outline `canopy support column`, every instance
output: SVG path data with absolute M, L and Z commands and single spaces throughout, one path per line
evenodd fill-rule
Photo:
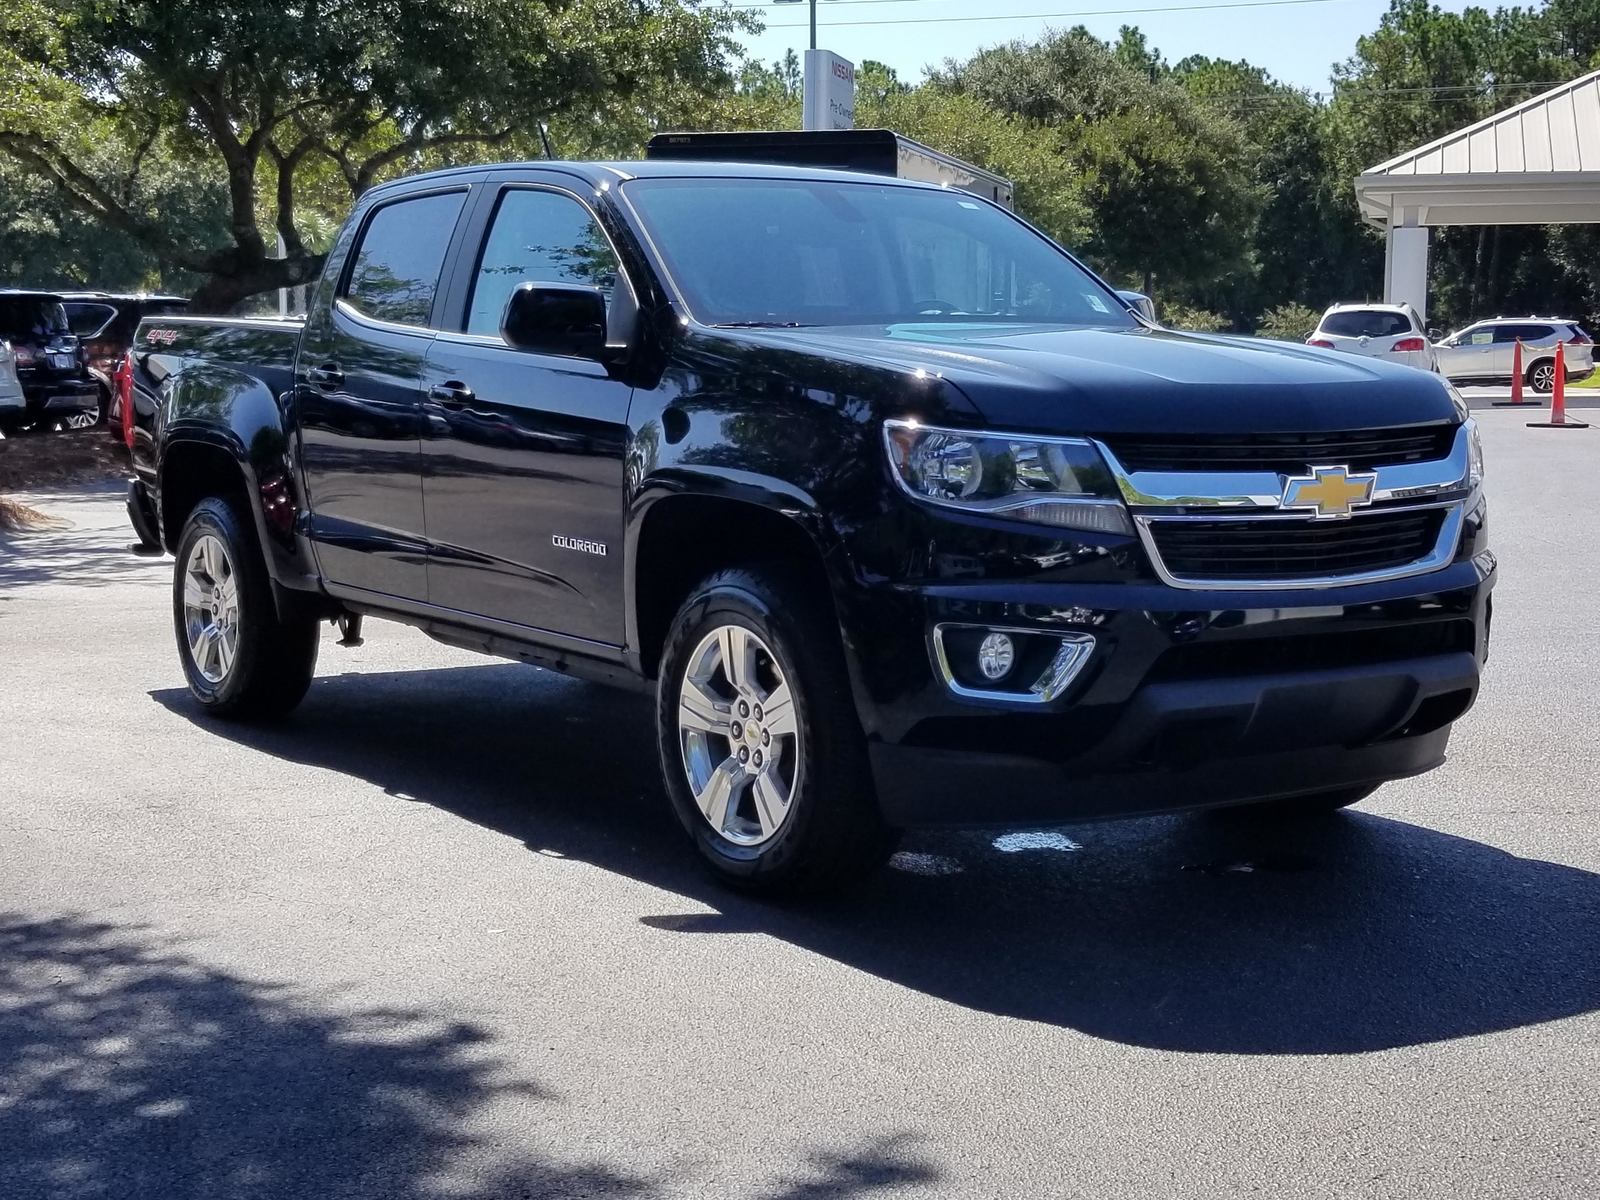
M 1405 212 L 1399 224 L 1390 224 L 1387 229 L 1386 243 L 1384 299 L 1386 303 L 1409 303 L 1421 319 L 1426 323 L 1429 237 L 1429 228 L 1418 224 L 1416 212 Z

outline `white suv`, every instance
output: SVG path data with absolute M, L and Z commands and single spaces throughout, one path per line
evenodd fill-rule
M 1453 383 L 1507 384 L 1512 379 L 1516 342 L 1523 344 L 1522 369 L 1525 383 L 1536 392 L 1551 392 L 1555 373 L 1555 345 L 1565 342 L 1564 359 L 1568 380 L 1582 379 L 1595 372 L 1592 339 L 1578 323 L 1567 319 L 1528 317 L 1485 320 L 1461 329 L 1435 346 L 1440 369 Z
M 1372 357 L 1376 357 L 1429 371 L 1438 371 L 1435 350 L 1417 313 L 1409 304 L 1342 304 L 1329 307 L 1306 344 Z

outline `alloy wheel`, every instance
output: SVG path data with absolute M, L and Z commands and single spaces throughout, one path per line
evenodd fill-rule
M 1532 384 L 1535 390 L 1546 392 L 1553 390 L 1555 372 L 1553 364 L 1542 364 L 1533 371 Z
M 197 538 L 190 551 L 184 567 L 183 602 L 185 631 L 192 660 L 197 671 L 210 685 L 220 684 L 227 676 L 237 655 L 239 637 L 238 586 L 233 564 L 223 541 L 208 532 Z
M 709 631 L 688 657 L 679 689 L 677 716 L 682 761 L 691 793 L 703 817 L 721 837 L 738 846 L 756 846 L 771 840 L 784 826 L 802 778 L 803 752 L 793 698 L 784 670 L 770 647 L 752 629 L 727 623 Z

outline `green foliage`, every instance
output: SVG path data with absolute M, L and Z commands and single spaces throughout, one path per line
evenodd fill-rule
M 1175 303 L 1164 305 L 1159 311 L 1160 323 L 1167 328 L 1197 332 L 1217 332 L 1227 329 L 1229 325 L 1228 319 L 1220 314 Z
M 1116 50 L 1078 29 L 1031 44 L 1015 43 L 984 51 L 965 63 L 947 63 L 935 78 L 939 87 L 980 100 L 1022 120 L 1048 128 L 1070 170 L 1082 179 L 1092 227 L 1083 249 L 1107 273 L 1150 290 L 1158 275 L 1168 290 L 1249 273 L 1249 236 L 1264 196 L 1250 169 L 1251 151 L 1239 124 L 1214 106 L 1198 104 L 1163 68 L 1135 31 L 1126 30 Z
M 1266 312 L 1259 321 L 1256 332 L 1261 337 L 1287 341 L 1305 342 L 1316 328 L 1321 318 L 1321 311 L 1293 302 L 1280 305 Z
M 0 13 L 0 151 L 33 176 L 51 182 L 72 205 L 144 246 L 165 264 L 207 276 L 195 303 L 225 308 L 258 291 L 305 282 L 321 265 L 298 220 L 303 167 L 311 195 L 338 209 L 380 180 L 506 146 L 547 118 L 599 125 L 659 94 L 719 91 L 730 83 L 731 34 L 749 23 L 739 12 L 669 0 L 350 0 L 337 4 L 285 5 L 264 0 L 12 0 Z M 224 238 L 208 238 L 143 211 L 127 198 L 139 191 L 150 150 L 225 190 Z M 108 139 L 133 150 L 111 171 L 92 152 Z M 270 258 L 274 234 L 287 244 L 287 259 Z
M 685 0 L 361 0 L 287 7 L 255 0 L 9 0 L 0 13 L 0 274 L 22 282 L 191 288 L 215 308 L 311 277 L 353 197 L 390 176 L 487 158 L 542 157 L 541 122 L 562 157 L 632 158 L 661 130 L 798 128 L 801 66 L 793 53 L 770 65 L 741 60 L 733 36 L 753 23 L 741 12 Z M 1550 0 L 1541 7 L 1444 11 L 1425 0 L 1396 0 L 1337 74 L 1331 102 L 1283 85 L 1252 63 L 1193 56 L 1172 65 L 1131 26 L 1107 44 L 1080 28 L 982 50 L 913 84 L 871 61 L 858 68 L 858 125 L 888 127 L 1013 179 L 1019 211 L 1120 283 L 1152 292 L 1170 323 L 1298 337 L 1326 304 L 1381 294 L 1382 241 L 1357 214 L 1351 182 L 1360 171 L 1600 64 L 1600 0 Z M 1600 313 L 1600 226 L 1436 229 L 1431 277 L 1433 323 L 1450 326 L 1498 312 Z M 269 258 L 281 234 L 289 258 Z

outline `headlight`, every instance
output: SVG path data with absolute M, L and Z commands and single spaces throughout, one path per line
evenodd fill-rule
M 1475 420 L 1467 420 L 1469 448 L 1469 460 L 1468 481 L 1469 487 L 1475 488 L 1481 484 L 1484 476 L 1484 460 L 1479 426 Z
M 915 421 L 890 420 L 885 423 L 885 442 L 895 475 L 903 488 L 915 498 L 944 506 L 1066 528 L 1116 534 L 1132 534 L 1131 522 L 1106 463 L 1091 441 L 1069 438 L 1046 438 L 925 426 Z

